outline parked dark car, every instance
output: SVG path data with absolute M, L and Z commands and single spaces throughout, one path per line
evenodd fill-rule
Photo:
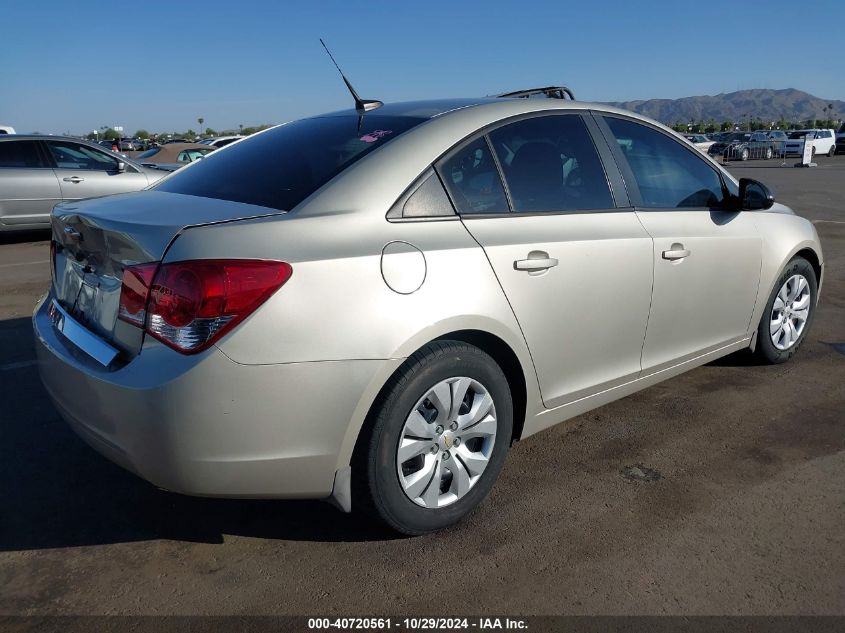
M 765 134 L 773 143 L 773 148 L 776 155 L 782 155 L 785 151 L 785 145 L 788 138 L 787 133 L 782 130 L 765 130 L 760 133 Z
M 775 144 L 764 132 L 733 132 L 725 138 L 713 144 L 707 152 L 712 156 L 720 156 L 727 160 L 748 160 L 754 158 L 771 159 L 775 153 Z

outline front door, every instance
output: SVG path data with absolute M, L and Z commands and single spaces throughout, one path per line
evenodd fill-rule
M 119 170 L 119 158 L 81 143 L 69 141 L 47 140 L 47 145 L 56 165 L 54 170 L 61 186 L 63 200 L 74 200 L 140 190 L 148 185 L 146 176 L 127 164 L 124 171 Z
M 642 356 L 643 373 L 651 373 L 748 337 L 751 326 L 750 322 L 758 291 L 762 253 L 762 244 L 751 213 L 729 210 L 727 189 L 718 171 L 692 149 L 660 130 L 626 118 L 608 116 L 604 118 L 610 134 L 617 140 L 619 156 L 629 193 L 636 198 L 637 216 L 654 241 L 654 286 L 649 320 Z

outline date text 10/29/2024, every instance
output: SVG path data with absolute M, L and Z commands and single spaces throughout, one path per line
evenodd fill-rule
M 522 619 L 501 618 L 497 617 L 459 618 L 424 617 L 412 618 L 362 618 L 308 618 L 308 630 L 368 630 L 372 631 L 405 630 L 409 631 L 424 630 L 434 631 L 447 630 L 520 630 L 528 628 L 527 622 Z

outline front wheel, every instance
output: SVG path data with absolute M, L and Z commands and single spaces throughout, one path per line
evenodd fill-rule
M 359 444 L 353 469 L 353 507 L 359 506 L 400 533 L 415 535 L 436 531 L 458 522 L 472 511 L 488 494 L 501 470 L 512 435 L 513 415 L 509 385 L 501 369 L 489 355 L 475 347 L 458 341 L 438 341 L 428 345 L 407 360 L 385 388 L 377 406 L 369 433 Z
M 765 158 L 766 160 L 770 160 L 773 156 L 773 152 L 772 148 L 767 148 L 765 154 Z
M 749 158 L 749 150 L 746 148 L 742 150 L 741 155 L 741 160 L 746 162 Z
M 836 147 L 834 144 L 829 150 L 827 155 L 829 156 L 827 157 L 833 157 L 836 152 Z
M 763 361 L 772 364 L 784 363 L 793 356 L 804 340 L 813 318 L 816 305 L 818 290 L 815 272 L 808 261 L 800 257 L 795 257 L 789 263 L 775 284 L 758 327 L 756 352 Z

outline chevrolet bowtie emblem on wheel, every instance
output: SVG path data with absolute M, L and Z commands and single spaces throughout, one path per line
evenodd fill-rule
M 443 442 L 445 446 L 447 449 L 451 447 L 452 443 L 452 439 L 448 435 L 444 435 L 443 438 Z

